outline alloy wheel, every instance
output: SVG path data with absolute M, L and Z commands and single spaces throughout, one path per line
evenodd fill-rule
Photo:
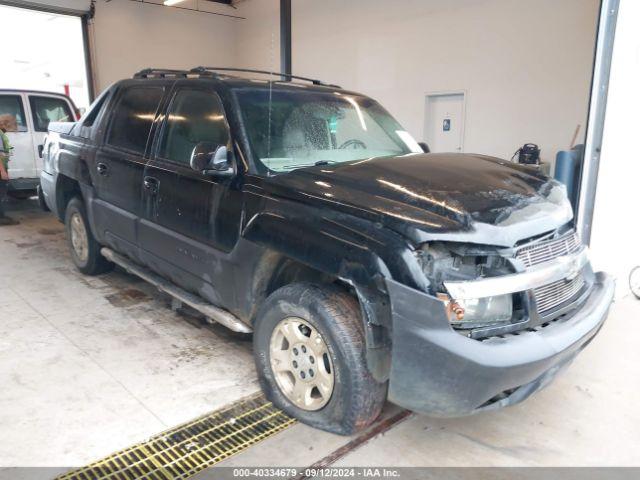
M 287 399 L 299 408 L 309 411 L 319 410 L 327 404 L 331 397 L 334 386 L 334 372 L 327 345 L 317 329 L 308 322 L 300 318 L 294 317 L 288 317 L 279 322 L 272 334 L 270 344 L 270 364 L 278 386 Z
M 83 263 L 87 261 L 89 253 L 89 244 L 87 231 L 83 219 L 79 213 L 75 213 L 71 216 L 70 225 L 70 233 L 72 246 L 77 257 Z

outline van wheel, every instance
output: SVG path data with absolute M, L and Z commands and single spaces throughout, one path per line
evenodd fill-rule
M 34 196 L 36 192 L 33 190 L 12 190 L 8 192 L 8 196 L 9 196 L 14 199 L 19 200 L 26 200 Z
M 46 203 L 42 189 L 43 188 L 39 185 L 37 188 L 37 194 L 39 207 L 45 212 L 49 212 L 50 210 Z
M 305 283 L 295 283 L 281 288 L 270 295 L 260 309 L 254 328 L 254 355 L 260 381 L 263 389 L 270 400 L 287 414 L 316 428 L 344 435 L 349 435 L 365 428 L 377 418 L 385 402 L 387 384 L 376 382 L 366 367 L 364 330 L 358 303 L 352 296 L 334 286 L 322 286 Z
M 89 275 L 95 275 L 106 272 L 113 268 L 113 264 L 105 259 L 100 253 L 100 246 L 93 236 L 88 223 L 85 206 L 83 202 L 80 198 L 76 197 L 71 200 L 67 206 L 65 216 L 65 225 L 69 247 L 72 259 L 77 268 L 83 273 Z

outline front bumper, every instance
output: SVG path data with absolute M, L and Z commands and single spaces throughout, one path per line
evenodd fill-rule
M 549 383 L 562 368 L 568 365 L 596 334 L 606 319 L 609 307 L 613 299 L 615 285 L 612 278 L 603 273 L 597 273 L 589 298 L 569 318 L 565 317 L 537 330 L 479 341 L 468 338 L 456 332 L 450 327 L 443 302 L 429 295 L 407 287 L 391 280 L 386 281 L 391 302 L 393 318 L 393 345 L 389 389 L 389 400 L 410 410 L 434 416 L 459 416 L 518 403 Z

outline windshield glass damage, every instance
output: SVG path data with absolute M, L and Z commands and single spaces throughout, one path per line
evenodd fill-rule
M 240 89 L 236 92 L 244 119 L 249 140 L 256 158 L 272 172 L 284 172 L 309 166 L 339 163 L 375 157 L 399 155 L 422 152 L 421 148 L 409 133 L 405 131 L 395 119 L 375 101 L 366 97 L 338 92 L 324 92 L 275 88 L 271 87 Z

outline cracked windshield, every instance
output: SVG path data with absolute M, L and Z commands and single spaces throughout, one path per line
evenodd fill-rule
M 366 97 L 335 92 L 309 91 L 276 85 L 271 87 L 237 90 L 237 94 L 244 118 L 249 139 L 255 156 L 266 170 L 272 172 L 285 172 L 300 168 L 346 162 L 381 156 L 391 156 L 422 152 L 421 148 L 409 133 L 405 131 L 395 119 L 375 101 Z

